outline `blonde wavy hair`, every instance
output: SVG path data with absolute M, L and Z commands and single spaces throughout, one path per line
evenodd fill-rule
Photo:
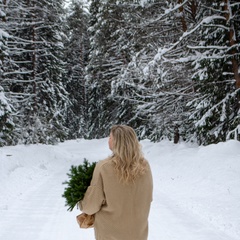
M 148 163 L 144 158 L 141 150 L 141 146 L 137 138 L 135 131 L 131 127 L 124 125 L 115 125 L 111 127 L 110 133 L 112 137 L 112 151 L 113 153 L 111 157 L 114 163 L 116 172 L 119 177 L 121 182 L 128 183 L 134 182 L 138 177 L 144 174 L 147 170 Z

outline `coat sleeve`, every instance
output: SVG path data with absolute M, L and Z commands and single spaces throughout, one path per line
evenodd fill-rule
M 82 201 L 79 202 L 79 206 L 81 211 L 87 214 L 91 215 L 96 213 L 100 210 L 102 206 L 105 202 L 105 197 L 103 187 L 103 182 L 101 174 L 101 167 L 99 163 L 97 163 L 93 173 L 93 175 L 91 183 L 86 192 Z

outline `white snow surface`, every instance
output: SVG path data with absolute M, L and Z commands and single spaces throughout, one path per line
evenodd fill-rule
M 154 187 L 154 194 L 149 219 L 149 240 L 240 240 L 240 141 L 230 140 L 224 143 L 214 144 L 207 146 L 199 146 L 183 143 L 175 144 L 165 140 L 158 143 L 153 143 L 148 140 L 141 141 L 144 154 L 151 166 L 153 175 Z M 82 139 L 67 141 L 54 146 L 44 145 L 32 145 L 26 146 L 22 145 L 0 148 L 0 240 L 72 240 L 76 239 L 83 240 L 94 240 L 94 234 L 93 229 L 79 229 L 75 218 L 81 211 L 76 208 L 71 212 L 67 211 L 65 200 L 62 196 L 65 187 L 62 183 L 68 179 L 67 174 L 71 166 L 81 164 L 85 158 L 91 162 L 101 160 L 111 154 L 107 144 L 108 138 L 103 139 L 87 140 Z

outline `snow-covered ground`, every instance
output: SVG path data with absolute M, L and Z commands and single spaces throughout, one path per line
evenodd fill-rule
M 240 240 L 240 143 L 234 140 L 204 147 L 181 143 L 176 145 L 171 142 L 165 141 L 155 143 L 145 140 L 141 142 L 145 156 L 149 161 L 152 168 L 154 183 L 154 197 L 149 218 L 149 240 Z M 91 161 L 97 161 L 104 158 L 110 154 L 107 143 L 107 138 L 96 140 L 85 140 L 81 139 L 69 141 L 54 146 L 38 145 L 6 147 L 0 148 L 0 240 L 7 240 L 90 240 L 94 239 L 93 229 L 79 229 L 75 217 L 79 212 L 78 208 L 69 213 L 65 204 L 65 200 L 62 196 L 65 186 L 61 183 L 66 180 L 71 165 L 79 165 L 85 158 Z

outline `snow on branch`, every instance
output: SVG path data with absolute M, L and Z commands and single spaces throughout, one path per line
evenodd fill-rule
M 232 98 L 237 95 L 240 91 L 240 89 L 236 89 L 235 91 L 226 95 L 226 97 L 212 107 L 204 114 L 203 115 L 200 120 L 196 122 L 195 126 L 200 127 L 205 125 L 206 123 L 206 119 L 211 116 L 212 116 L 214 111 L 217 110 L 218 107 L 222 105 L 222 110 L 223 108 L 222 114 L 220 118 L 220 119 L 222 122 L 226 119 L 226 115 L 225 110 L 224 112 L 226 101 L 227 103 L 229 99 Z
M 179 8 L 185 5 L 189 0 L 185 0 L 184 2 L 180 4 L 176 4 L 172 9 L 166 9 L 164 13 L 164 14 L 161 15 L 157 18 L 147 22 L 142 26 L 144 27 L 149 27 L 147 26 L 155 23 L 163 19 L 169 15 L 170 15 L 174 12 L 179 10 Z
M 0 39 L 5 38 L 9 38 L 10 36 L 8 33 L 1 29 L 0 30 Z
M 174 43 L 171 47 L 167 48 L 159 48 L 157 53 L 154 58 L 155 61 L 160 60 L 161 58 L 172 50 L 176 48 L 182 41 L 186 39 L 199 29 L 199 28 L 205 24 L 207 24 L 217 19 L 218 20 L 225 20 L 225 18 L 220 16 L 209 16 L 204 19 L 195 27 L 189 31 L 184 32 L 177 42 Z
M 234 136 L 234 140 L 238 140 L 238 135 L 240 135 L 240 124 L 238 125 L 237 126 L 237 127 L 231 131 L 229 131 L 229 133 L 227 135 L 226 139 L 228 140 L 232 139 L 231 136 L 233 135 Z

